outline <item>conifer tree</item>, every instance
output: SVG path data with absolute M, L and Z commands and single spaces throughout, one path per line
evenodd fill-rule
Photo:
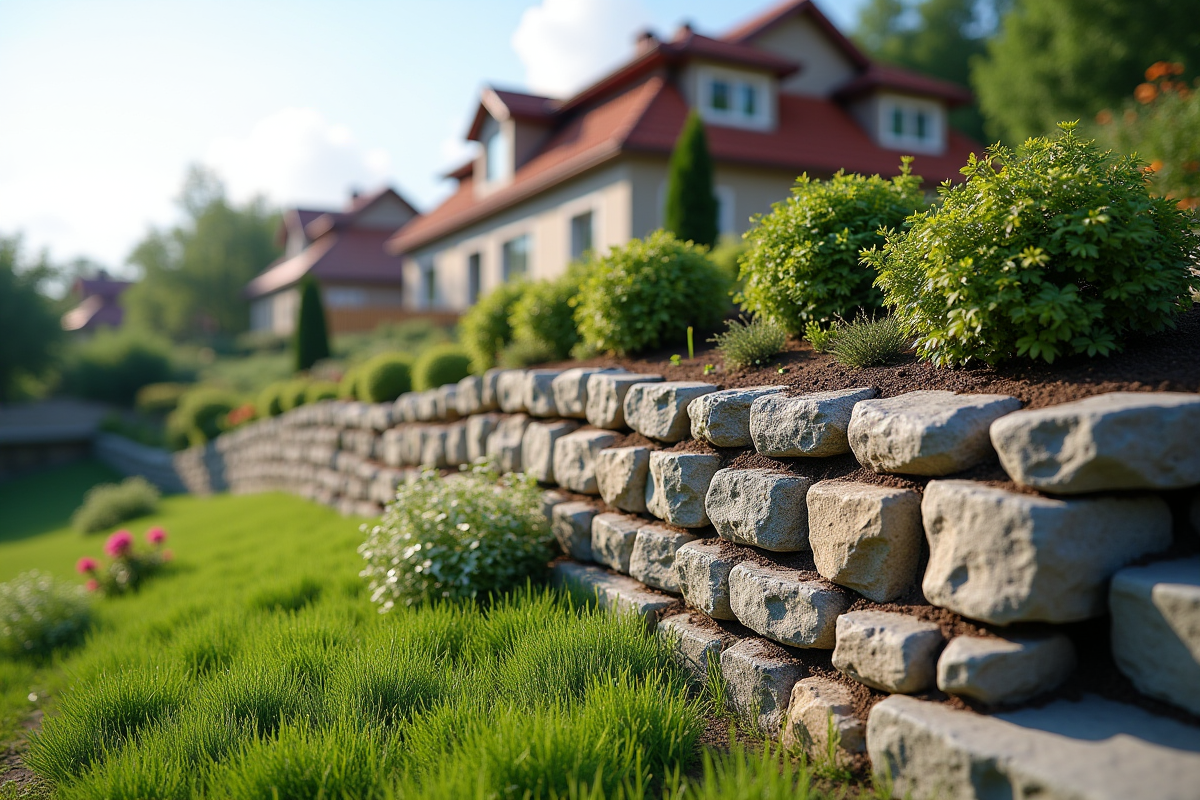
M 300 288 L 301 297 L 296 332 L 295 350 L 296 354 L 296 367 L 298 371 L 309 370 L 317 361 L 329 357 L 330 353 L 325 315 L 318 284 L 310 275 L 303 279 Z
M 704 125 L 698 113 L 694 109 L 688 117 L 670 159 L 664 211 L 664 228 L 681 240 L 711 247 L 716 243 L 718 232 L 718 209 L 714 189 L 713 164 L 708 149 Z

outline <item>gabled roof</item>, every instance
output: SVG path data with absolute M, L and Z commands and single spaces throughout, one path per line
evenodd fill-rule
M 347 228 L 323 236 L 295 256 L 277 262 L 253 279 L 243 291 L 244 296 L 251 299 L 264 296 L 296 284 L 306 275 L 328 282 L 395 284 L 400 282 L 399 261 L 384 250 L 390 232 L 378 230 Z
M 804 15 L 817 25 L 851 62 L 861 69 L 866 69 L 872 61 L 856 47 L 819 9 L 811 0 L 786 0 L 726 32 L 721 38 L 726 41 L 745 45 L 794 16 Z

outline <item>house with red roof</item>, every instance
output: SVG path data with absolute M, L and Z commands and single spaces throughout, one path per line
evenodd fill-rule
M 827 19 L 811 0 L 788 0 L 720 36 L 709 37 L 683 25 L 669 40 L 643 33 L 630 60 L 570 98 L 551 98 L 485 87 L 466 138 L 481 145 L 475 158 L 447 175 L 457 181 L 456 191 L 437 208 L 411 221 L 389 239 L 388 250 L 403 260 L 405 305 L 414 309 L 463 310 L 499 283 L 521 277 L 548 278 L 562 274 L 570 262 L 590 250 L 602 251 L 648 233 L 662 225 L 668 158 L 691 108 L 704 119 L 713 158 L 720 233 L 737 237 L 749 227 L 749 218 L 787 197 L 797 175 L 829 176 L 840 169 L 869 174 L 896 175 L 903 155 L 915 156 L 913 168 L 930 189 L 946 179 L 960 179 L 959 170 L 978 145 L 947 126 L 947 110 L 972 99 L 967 89 L 916 73 L 872 62 Z
M 277 236 L 285 254 L 256 277 L 243 289 L 251 307 L 251 330 L 290 335 L 295 328 L 299 307 L 299 282 L 310 274 L 320 285 L 329 329 L 332 333 L 372 330 L 381 322 L 401 320 L 413 314 L 403 304 L 402 260 L 385 249 L 386 240 L 417 216 L 415 208 L 390 187 L 371 194 L 354 194 L 342 212 L 294 208 L 284 211 Z
M 77 278 L 72 287 L 72 294 L 79 298 L 80 302 L 66 313 L 61 320 L 63 330 L 90 333 L 102 327 L 119 328 L 123 320 L 123 309 L 119 301 L 121 294 L 131 286 L 132 282 L 114 279 L 104 270 L 100 270 L 94 278 Z

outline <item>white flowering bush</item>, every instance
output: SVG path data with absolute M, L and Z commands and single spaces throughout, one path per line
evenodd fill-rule
M 541 511 L 541 493 L 532 477 L 521 474 L 498 475 L 491 466 L 481 462 L 468 471 L 444 477 L 429 469 L 413 482 L 399 487 L 395 500 L 387 506 L 378 524 L 364 524 L 361 529 L 367 538 L 358 549 L 368 564 L 359 574 L 368 581 L 372 599 L 384 613 L 398 604 L 411 605 L 434 599 L 472 599 L 512 587 L 546 566 L 552 555 L 550 528 Z
M 38 657 L 50 654 L 54 649 L 76 643 L 83 635 L 91 623 L 91 607 L 83 587 L 68 584 L 36 571 L 30 571 L 0 585 L 0 654 L 9 657 L 33 656 Z

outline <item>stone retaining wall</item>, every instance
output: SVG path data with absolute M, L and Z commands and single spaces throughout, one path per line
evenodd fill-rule
M 387 405 L 324 402 L 250 425 L 176 458 L 176 468 L 194 492 L 288 490 L 354 514 L 375 515 L 420 465 L 449 469 L 486 454 L 508 470 L 527 470 L 547 485 L 546 506 L 556 538 L 572 559 L 556 566 L 555 580 L 596 594 L 604 604 L 635 611 L 674 641 L 682 662 L 699 676 L 719 667 L 736 710 L 788 744 L 823 753 L 831 723 L 848 758 L 860 752 L 914 797 L 1194 797 L 1200 782 L 1200 554 L 1200 395 L 1164 393 L 1113 393 L 1039 410 L 1023 410 L 1016 398 L 926 390 L 881 399 L 869 388 L 793 395 L 780 387 L 719 391 L 715 385 L 593 369 L 493 371 L 432 392 L 410 393 Z M 1133 705 L 1089 695 L 1068 697 L 1082 648 L 1107 628 L 1117 676 L 1150 699 Z M 861 464 L 855 479 L 814 480 L 795 464 Z M 998 457 L 1009 480 L 970 480 Z M 642 435 L 630 446 L 619 441 L 631 430 Z
M 140 475 L 166 492 L 174 493 L 186 491 L 187 487 L 177 468 L 172 454 L 164 449 L 148 446 L 116 434 L 99 432 L 93 442 L 93 453 L 96 458 L 126 476 Z

